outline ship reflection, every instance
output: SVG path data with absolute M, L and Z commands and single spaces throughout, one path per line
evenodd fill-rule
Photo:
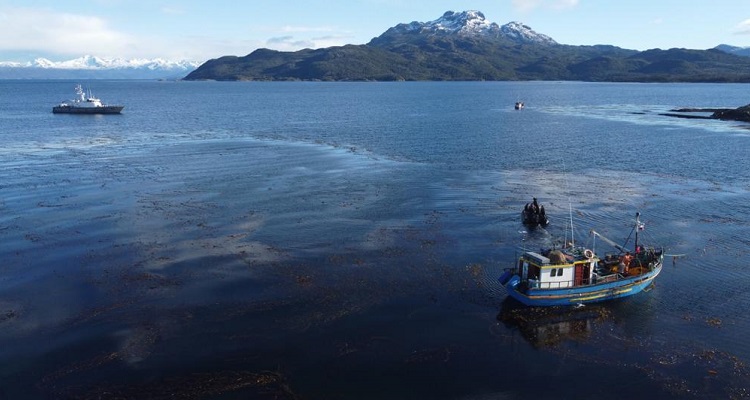
M 608 308 L 596 304 L 577 307 L 527 307 L 511 298 L 506 298 L 501 307 L 497 319 L 510 329 L 518 329 L 524 339 L 536 348 L 554 348 L 566 342 L 584 342 L 588 340 L 595 324 L 611 318 L 611 313 Z

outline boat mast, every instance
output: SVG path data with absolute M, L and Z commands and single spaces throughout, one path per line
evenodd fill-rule
M 640 212 L 636 212 L 636 217 L 635 236 L 634 248 L 637 253 L 638 247 L 638 232 L 642 229 L 642 225 L 639 219 L 640 215 Z
M 571 236 L 571 247 L 575 247 L 574 234 L 573 220 L 572 213 L 572 205 L 569 198 L 569 216 L 570 220 Z

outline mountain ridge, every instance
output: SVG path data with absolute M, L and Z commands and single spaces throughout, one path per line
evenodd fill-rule
M 42 57 L 26 62 L 0 62 L 0 79 L 174 79 L 197 80 L 307 80 L 342 81 L 441 80 L 569 80 L 616 81 L 750 82 L 750 47 L 740 47 L 723 44 L 706 50 L 672 49 L 630 50 L 611 45 L 564 45 L 516 20 L 501 26 L 487 20 L 482 12 L 474 10 L 460 12 L 448 11 L 434 21 L 399 23 L 363 45 L 349 45 L 285 52 L 261 48 L 245 56 L 224 56 L 201 63 L 187 60 L 106 58 L 88 55 L 65 61 L 52 61 Z
M 53 61 L 41 57 L 29 62 L 0 62 L 0 79 L 139 79 L 180 79 L 198 67 L 201 63 L 184 60 L 174 61 L 161 58 L 145 59 L 106 58 L 89 55 L 85 55 L 71 60 L 59 61 Z
M 475 9 L 461 12 L 448 11 L 436 20 L 425 22 L 414 21 L 408 24 L 402 23 L 390 28 L 378 37 L 372 39 L 367 45 L 376 46 L 381 45 L 393 38 L 415 36 L 436 38 L 440 37 L 479 38 L 491 39 L 504 38 L 519 43 L 533 43 L 545 45 L 554 45 L 559 44 L 548 36 L 536 32 L 525 24 L 517 21 L 513 21 L 501 26 L 494 22 L 487 21 L 483 13 Z
M 258 49 L 245 56 L 225 56 L 207 61 L 186 76 L 184 80 L 266 80 L 373 81 L 466 80 L 553 80 L 651 82 L 750 82 L 750 59 L 716 49 L 700 50 L 678 49 L 653 49 L 641 52 L 610 45 L 580 46 L 560 44 L 550 37 L 536 32 L 525 24 L 515 21 L 501 26 L 487 20 L 480 11 L 470 10 L 461 12 L 448 11 L 434 21 L 397 24 L 364 45 L 346 45 L 313 50 L 307 49 L 291 52 Z
M 494 22 L 487 21 L 483 13 L 474 9 L 461 12 L 447 11 L 438 19 L 426 22 L 420 22 L 414 21 L 407 24 L 401 23 L 385 31 L 380 37 L 392 35 L 406 34 L 476 36 L 505 36 L 518 39 L 525 42 L 534 42 L 550 44 L 558 44 L 548 36 L 536 32 L 521 22 L 513 21 L 502 26 Z
M 724 44 L 721 44 L 713 48 L 727 53 L 743 56 L 750 57 L 750 47 L 741 47 Z

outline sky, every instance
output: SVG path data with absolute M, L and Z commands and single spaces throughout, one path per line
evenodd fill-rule
M 0 0 L 0 61 L 27 62 L 39 57 L 62 61 L 88 55 L 110 58 L 186 60 L 200 62 L 227 55 L 244 56 L 261 47 L 284 51 L 366 43 L 398 23 L 425 22 L 437 19 L 446 11 L 480 10 L 488 21 L 501 25 L 513 21 L 521 22 L 563 44 L 576 45 L 607 44 L 634 50 L 679 48 L 706 49 L 724 44 L 750 48 L 750 0 L 443 0 L 142 0 Z

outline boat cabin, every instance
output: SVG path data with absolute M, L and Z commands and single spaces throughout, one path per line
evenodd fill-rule
M 584 255 L 571 254 L 558 250 L 550 250 L 546 256 L 535 252 L 525 252 L 519 260 L 518 269 L 521 282 L 526 282 L 529 288 L 548 289 L 556 289 L 587 285 L 593 282 L 594 272 L 598 259 L 591 253 Z

